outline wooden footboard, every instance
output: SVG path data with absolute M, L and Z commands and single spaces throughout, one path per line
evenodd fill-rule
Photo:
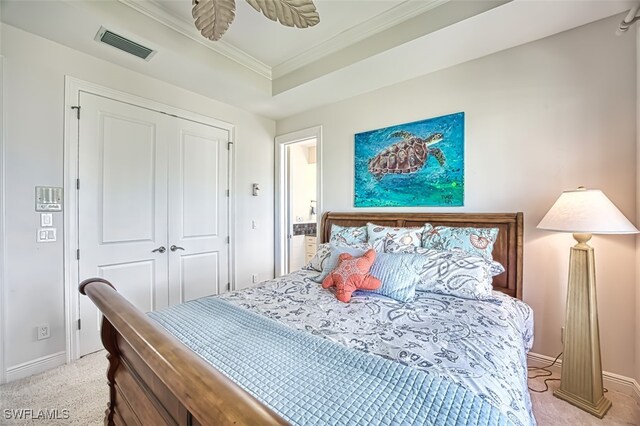
M 120 295 L 109 282 L 103 279 L 95 278 L 83 281 L 79 288 L 81 293 L 87 295 L 104 315 L 101 335 L 103 344 L 108 352 L 109 367 L 107 373 L 110 390 L 110 400 L 105 417 L 105 425 L 286 425 L 287 422 L 203 360 Z

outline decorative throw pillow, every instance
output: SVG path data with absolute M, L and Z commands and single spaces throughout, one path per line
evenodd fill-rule
M 345 252 L 339 256 L 339 265 L 323 280 L 322 287 L 326 289 L 335 286 L 336 288 L 336 298 L 341 301 L 347 303 L 350 301 L 352 293 L 356 290 L 373 290 L 380 287 L 381 283 L 380 280 L 370 275 L 369 271 L 376 257 L 376 253 L 374 249 L 370 249 L 360 257 L 355 257 Z
M 423 233 L 422 242 L 422 248 L 435 249 L 441 251 L 460 251 L 471 255 L 484 257 L 485 259 L 492 260 L 492 255 L 493 247 L 497 237 L 499 229 L 495 228 L 455 227 L 441 226 L 437 226 Z
M 326 276 L 338 266 L 339 256 L 344 253 L 347 253 L 353 256 L 362 256 L 365 252 L 371 248 L 367 243 L 348 246 L 331 243 L 330 246 L 330 255 L 324 263 L 321 273 L 316 277 L 312 279 L 321 284 L 326 277 Z
M 432 226 L 428 224 L 422 227 L 410 228 L 389 227 L 368 223 L 367 225 L 368 243 L 378 252 L 386 252 L 391 253 L 398 252 L 407 247 L 420 247 L 425 229 L 431 230 Z
M 417 290 L 454 296 L 469 299 L 483 300 L 492 296 L 492 288 L 493 273 L 497 272 L 502 273 L 505 269 L 497 262 L 491 261 L 479 256 L 472 256 L 461 252 L 451 251 L 447 252 L 437 251 L 432 251 L 422 255 L 425 260 L 420 273 L 420 280 L 417 286 Z
M 332 224 L 329 243 L 346 246 L 361 244 L 366 244 L 367 240 L 367 226 L 353 227 L 344 227 L 336 224 Z
M 420 274 L 427 260 L 424 255 L 405 253 L 378 253 L 375 262 L 370 270 L 371 275 L 381 280 L 382 284 L 380 288 L 373 291 L 402 302 L 412 301 L 415 296 L 416 287 L 421 278 Z
M 302 269 L 309 270 L 313 270 L 319 272 L 323 272 L 323 267 L 329 257 L 331 252 L 329 243 L 319 244 L 317 251 L 313 257 Z

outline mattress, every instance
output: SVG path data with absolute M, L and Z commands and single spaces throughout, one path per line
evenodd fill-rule
M 318 274 L 311 271 L 298 271 L 291 274 L 268 281 L 257 287 L 216 296 L 218 300 L 276 322 L 290 329 L 304 332 L 349 349 L 384 359 L 457 385 L 498 410 L 511 424 L 535 425 L 527 384 L 526 355 L 533 343 L 533 317 L 531 308 L 523 302 L 497 292 L 488 300 L 476 301 L 418 291 L 414 302 L 402 303 L 378 294 L 357 291 L 349 304 L 338 302 L 331 292 L 323 289 L 312 279 Z M 213 357 L 208 348 L 197 350 L 201 345 L 189 335 L 198 325 L 185 326 L 181 336 L 179 315 L 174 312 L 185 308 L 170 308 L 166 311 L 151 315 L 205 359 Z M 172 325 L 168 318 L 176 317 Z

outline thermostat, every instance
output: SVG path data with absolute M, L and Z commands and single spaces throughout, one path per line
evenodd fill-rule
M 38 212 L 50 212 L 55 211 L 57 212 L 62 211 L 63 195 L 63 188 L 59 187 L 45 187 L 37 186 L 35 189 L 35 200 L 36 198 L 35 209 Z

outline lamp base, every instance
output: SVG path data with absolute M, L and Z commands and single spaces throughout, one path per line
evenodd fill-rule
M 579 408 L 584 410 L 597 417 L 602 418 L 611 406 L 611 402 L 604 397 L 601 361 L 598 317 L 597 312 L 594 249 L 585 243 L 590 239 L 590 234 L 574 234 L 577 244 L 570 249 L 569 281 L 568 281 L 564 344 L 560 388 L 554 392 L 554 396 L 564 400 Z
M 573 405 L 599 418 L 603 418 L 612 405 L 611 401 L 603 396 L 594 404 L 574 394 L 559 389 L 554 391 L 553 395 L 558 398 L 568 402 Z

